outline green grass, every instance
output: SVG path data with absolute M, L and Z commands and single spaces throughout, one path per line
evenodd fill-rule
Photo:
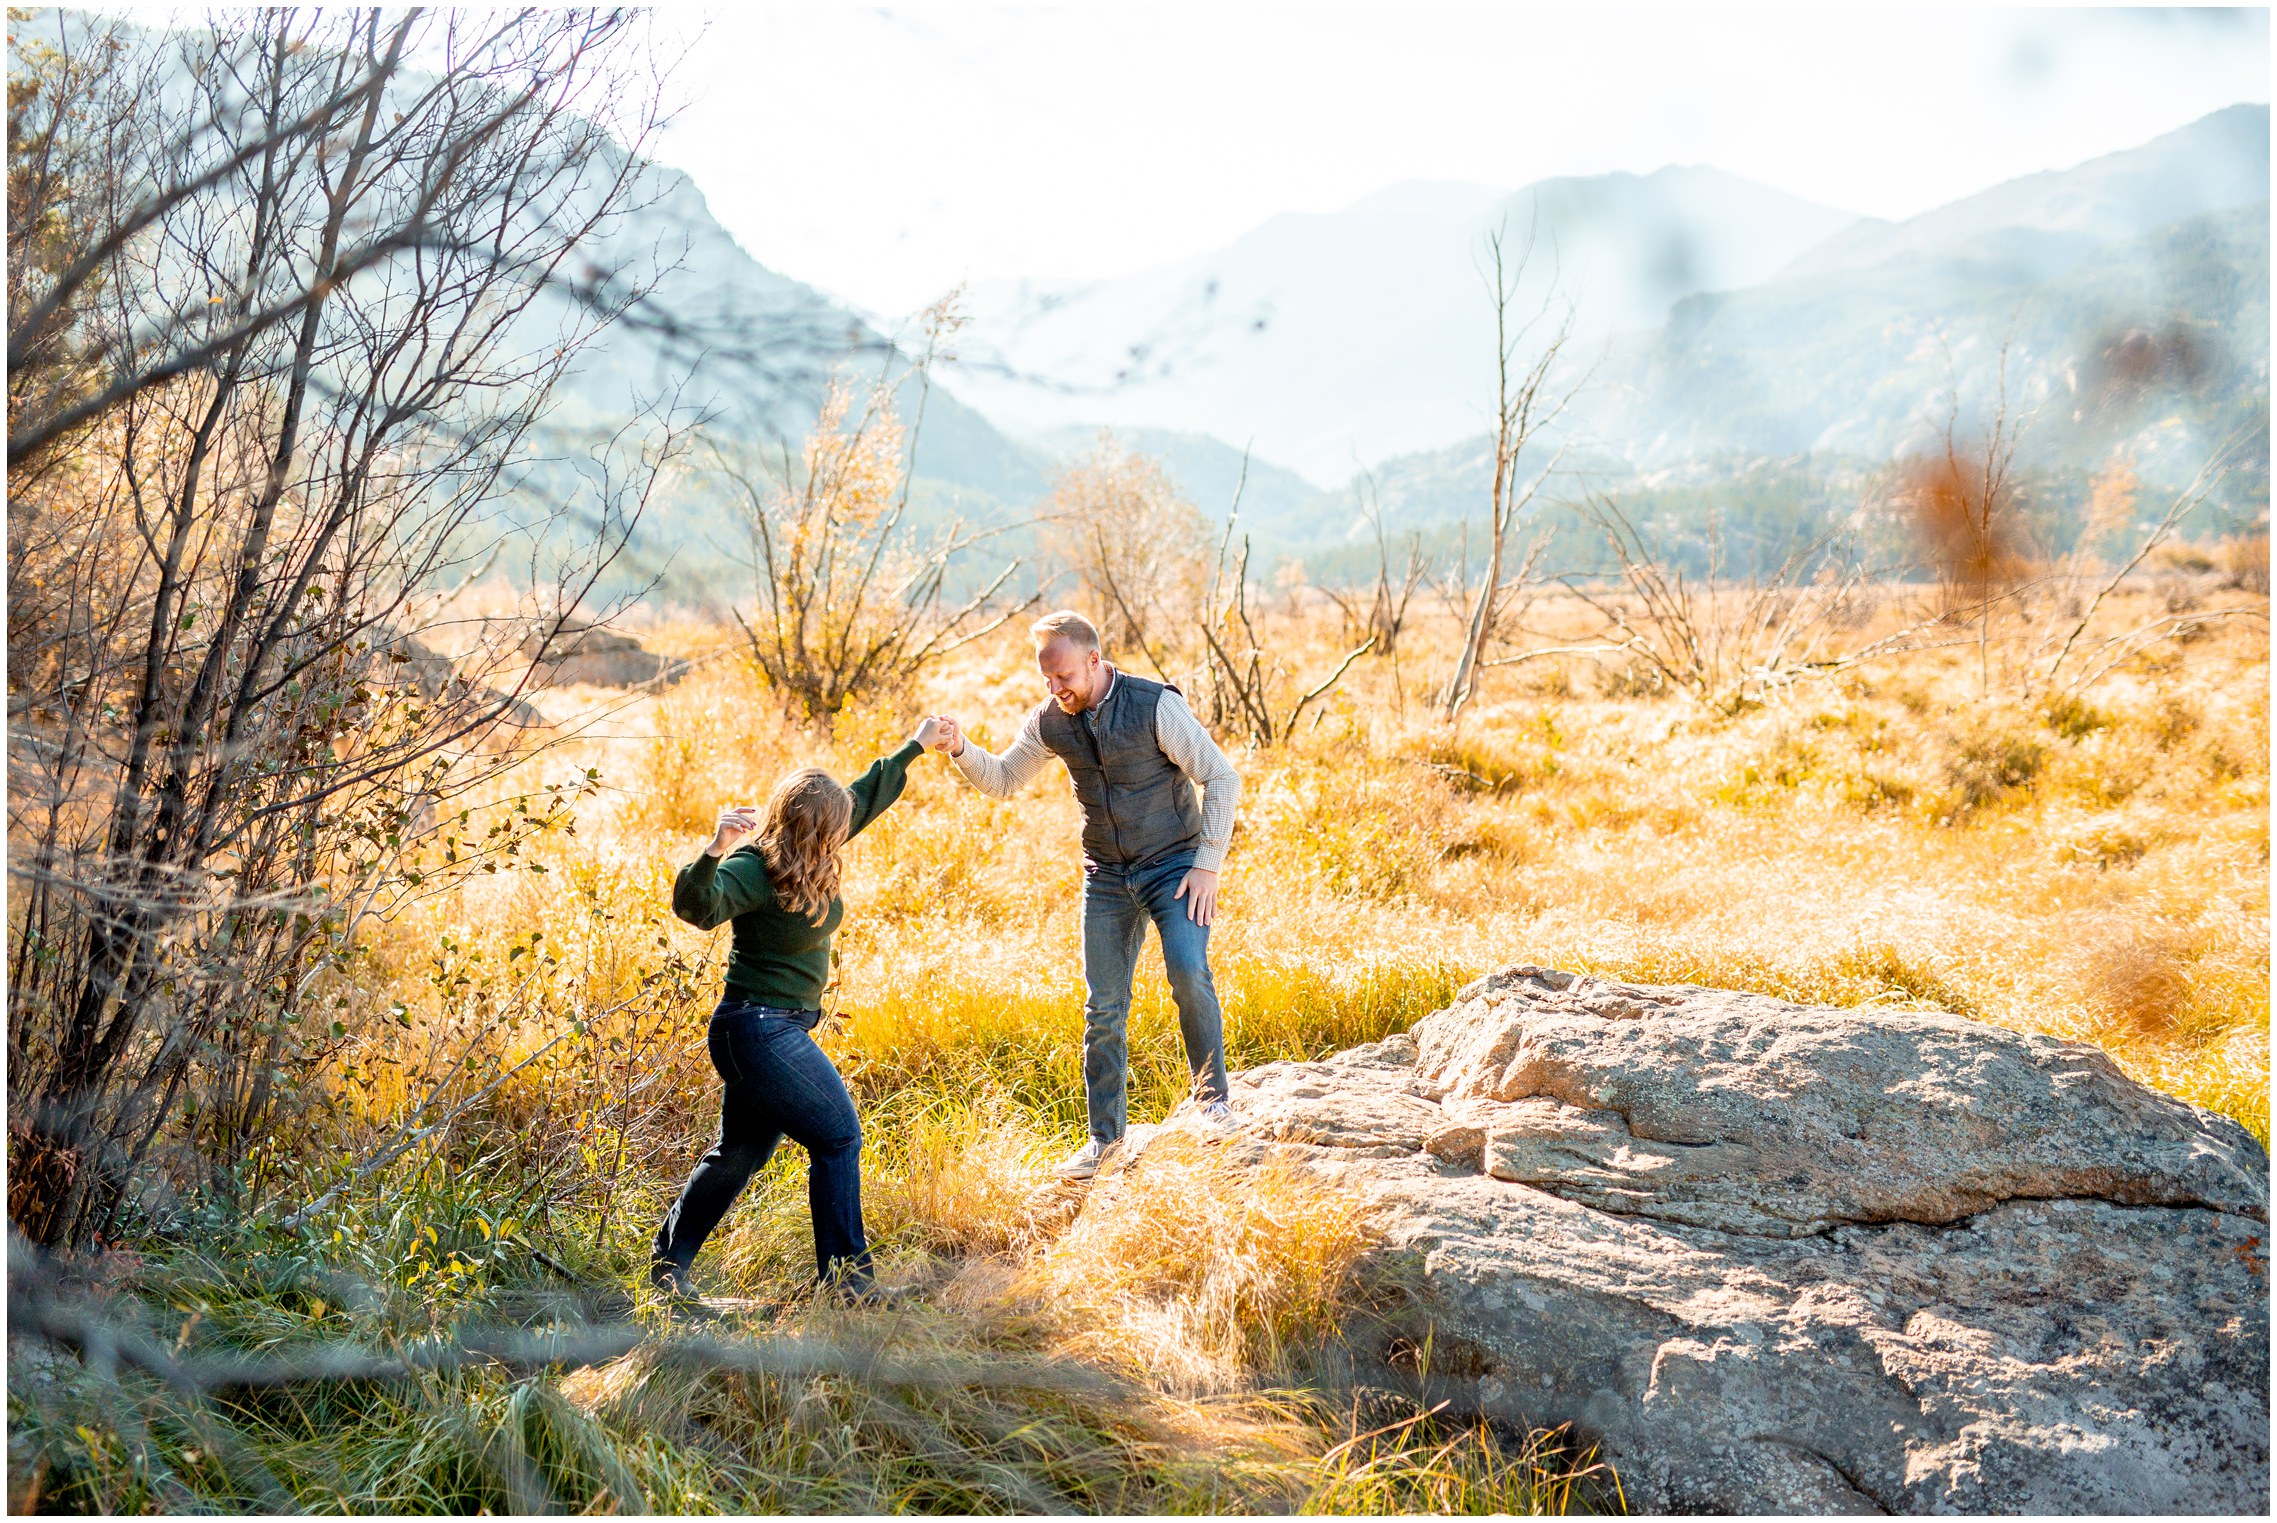
M 1053 1137 L 1080 1138 L 1085 1124 L 1079 1035 L 1082 986 L 1068 968 L 1053 979 L 1005 985 L 966 978 L 936 978 L 906 992 L 888 987 L 861 1007 L 842 1032 L 825 1039 L 882 1141 L 894 1131 L 893 1107 L 928 1108 L 941 1096 L 964 1100 L 995 1097 Z M 1224 1015 L 1228 1066 L 1238 1068 L 1284 1059 L 1309 1060 L 1401 1031 L 1451 999 L 1480 970 L 1435 958 L 1378 960 L 1335 965 L 1237 950 L 1216 960 L 1215 974 Z M 1160 1116 L 1189 1091 L 1174 1007 L 1158 966 L 1136 982 L 1130 1020 L 1130 1111 L 1134 1117 Z
M 934 1308 L 862 1314 L 808 1302 L 763 1325 L 677 1324 L 636 1309 L 637 1348 L 599 1363 L 532 1370 L 476 1362 L 378 1379 L 318 1379 L 320 1352 L 446 1349 L 460 1330 L 522 1321 L 578 1333 L 554 1283 L 513 1270 L 530 1245 L 500 1244 L 443 1293 L 376 1221 L 333 1244 L 269 1234 L 141 1260 L 103 1286 L 109 1320 L 187 1365 L 231 1355 L 259 1360 L 286 1374 L 262 1389 L 182 1390 L 124 1362 L 54 1356 L 10 1359 L 10 1502 L 15 1510 L 107 1512 L 273 1511 L 426 1513 L 616 1511 L 660 1513 L 1546 1511 L 1594 1498 L 1605 1486 L 1551 1437 L 1443 1427 L 1413 1410 L 1364 1434 L 1312 1393 L 1261 1390 L 1213 1402 L 1179 1402 L 1052 1351 L 1042 1328 L 1007 1310 Z M 447 1219 L 452 1196 L 477 1196 L 486 1182 L 461 1174 L 409 1183 L 418 1214 Z

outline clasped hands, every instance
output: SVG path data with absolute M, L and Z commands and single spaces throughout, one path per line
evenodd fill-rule
M 954 758 L 963 752 L 964 742 L 959 721 L 949 716 L 927 716 L 919 724 L 913 738 L 926 749 Z

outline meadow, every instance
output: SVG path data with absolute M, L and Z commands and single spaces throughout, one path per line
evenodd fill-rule
M 1368 1205 L 1284 1180 L 1230 1192 L 1200 1153 L 1071 1225 L 1048 1170 L 1082 1135 L 1076 812 L 1058 769 L 1013 801 L 982 799 L 937 756 L 916 763 L 907 796 L 850 848 L 829 1049 L 864 1109 L 866 1207 L 884 1278 L 925 1292 L 909 1310 L 848 1312 L 811 1301 L 803 1153 L 786 1145 L 698 1260 L 705 1291 L 766 1308 L 727 1325 L 671 1323 L 639 1287 L 650 1233 L 717 1121 L 703 1031 L 727 942 L 671 918 L 669 885 L 727 804 L 758 800 L 784 768 L 815 761 L 848 778 L 936 711 L 1000 747 L 1041 692 L 1016 624 L 819 728 L 790 721 L 732 628 L 659 611 L 629 627 L 692 669 L 654 694 L 564 688 L 540 700 L 561 734 L 510 771 L 468 820 L 536 820 L 503 862 L 401 906 L 321 993 L 341 1037 L 207 1228 L 76 1269 L 159 1352 L 74 1363 L 10 1351 L 11 1502 L 17 1509 L 648 1510 L 1556 1511 L 1618 1507 L 1618 1485 L 1571 1435 L 1489 1430 L 1348 1385 L 1339 1349 L 1405 1303 L 1371 1263 Z M 2133 1076 L 2269 1135 L 2268 640 L 2264 614 L 2183 627 L 2079 692 L 2031 695 L 1966 632 L 1721 710 L 1615 660 L 1567 655 L 1494 670 L 1453 725 L 1432 709 L 1460 633 L 1451 610 L 1422 612 L 1390 655 L 1359 660 L 1280 745 L 1230 750 L 1246 788 L 1212 944 L 1232 1066 L 1325 1053 L 1404 1028 L 1492 966 L 1519 960 L 1634 980 L 1734 986 L 1819 1005 L 1936 1009 L 2102 1045 Z M 1151 944 L 1132 1021 L 1132 1119 L 1156 1120 L 1186 1093 L 1174 1018 Z M 1325 672 L 1354 641 L 1336 606 L 1300 587 L 1280 595 L 1260 624 L 1291 673 Z M 589 1358 L 441 1356 L 468 1327 L 501 1325 L 605 1343 Z M 151 1371 L 228 1354 L 269 1373 L 195 1394 Z M 2113 630 L 2140 624 L 2185 595 L 2141 581 L 2098 615 Z M 384 1361 L 352 1379 L 311 1374 L 344 1347 Z M 1921 589 L 1882 588 L 1864 619 L 1892 619 Z M 642 1341 L 605 1345 L 624 1317 Z
M 2104 1045 L 2131 1074 L 2268 1134 L 2268 555 L 2261 372 L 2145 326 L 2026 347 L 2102 358 L 2055 393 L 1873 275 L 1871 342 L 1762 369 L 1804 389 L 1867 375 L 1874 414 L 1909 401 L 1939 348 L 1952 390 L 1942 444 L 1836 487 L 1737 481 L 1707 454 L 1623 506 L 1547 458 L 1572 325 L 1525 323 L 1491 239 L 1497 379 L 1488 477 L 1388 527 L 1367 479 L 1376 593 L 1261 565 L 1156 462 L 1107 437 L 1042 485 L 1043 456 L 972 416 L 957 444 L 1006 516 L 956 524 L 914 442 L 964 316 L 945 296 L 878 354 L 849 310 L 718 305 L 720 293 L 809 291 L 750 265 L 678 171 L 655 175 L 671 49 L 638 12 L 260 9 L 181 29 L 23 8 L 10 11 L 8 670 L 9 1502 L 19 1512 L 1561 1512 L 1623 1505 L 1584 1434 L 1479 1424 L 1399 1383 L 1431 1366 L 1430 1308 L 1400 1276 L 1369 1199 L 1176 1142 L 1088 1198 L 1050 1176 L 1082 1132 L 1077 830 L 1064 782 L 991 803 L 927 757 L 903 800 L 851 849 L 825 1043 L 863 1107 L 869 1231 L 903 1306 L 849 1308 L 813 1298 L 803 1156 L 784 1148 L 698 1261 L 711 1315 L 657 1304 L 644 1279 L 653 1228 L 717 1124 L 705 1029 L 728 940 L 674 920 L 668 890 L 719 814 L 803 762 L 850 776 L 935 711 L 1000 744 L 1041 694 L 1013 601 L 1032 576 L 1105 618 L 1112 655 L 1187 682 L 1247 780 L 1213 951 L 1233 1066 L 1322 1054 L 1402 1029 L 1504 962 L 1746 988 L 1827 1005 L 1946 1010 Z M 637 599 L 619 622 L 685 669 L 661 688 L 559 686 L 547 653 L 667 552 L 737 543 L 675 592 L 738 599 L 702 614 Z M 1149 954 L 1132 1030 L 1134 1120 L 1159 1119 L 1187 1090 L 1162 977 Z M 2046 400 L 2061 468 L 2019 465 L 2019 439 Z M 2203 471 L 2158 507 L 2135 477 L 2160 479 L 2203 448 Z M 675 226 L 730 263 L 669 267 Z M 2216 309 L 2250 352 L 2256 306 Z M 1960 398 L 1998 383 L 1973 435 Z M 2247 239 L 2207 279 L 2257 268 Z

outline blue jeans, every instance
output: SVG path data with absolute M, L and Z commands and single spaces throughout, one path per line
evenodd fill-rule
M 709 1026 L 709 1052 L 724 1085 L 719 1141 L 699 1161 L 657 1233 L 653 1272 L 686 1274 L 699 1249 L 751 1177 L 767 1161 L 786 1134 L 809 1153 L 808 1189 L 819 1277 L 859 1290 L 870 1284 L 872 1265 L 862 1220 L 859 1159 L 862 1135 L 856 1108 L 840 1076 L 809 1033 L 819 1012 L 784 1012 L 728 998 L 716 1010 Z
M 1224 1099 L 1228 1093 L 1221 1012 L 1207 958 L 1209 928 L 1188 918 L 1188 900 L 1174 897 L 1183 875 L 1192 867 L 1192 854 L 1182 853 L 1163 863 L 1134 870 L 1086 862 L 1082 922 L 1085 985 L 1084 1069 L 1090 1134 L 1103 1144 L 1121 1139 L 1127 1122 L 1127 1026 L 1134 972 L 1150 919 L 1157 930 L 1197 1100 Z

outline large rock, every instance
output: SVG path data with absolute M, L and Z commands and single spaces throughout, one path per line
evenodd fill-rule
M 411 687 L 432 703 L 449 705 L 454 715 L 466 720 L 485 713 L 497 716 L 478 733 L 490 744 L 511 744 L 525 735 L 546 729 L 545 716 L 530 703 L 482 681 L 459 673 L 450 659 L 426 646 L 416 635 L 400 631 L 385 631 L 369 650 L 366 669 L 374 681 Z
M 546 687 L 580 684 L 622 688 L 648 684 L 669 685 L 686 673 L 687 663 L 647 650 L 632 638 L 589 623 L 549 623 L 526 632 L 521 641 L 521 653 L 533 663 L 533 680 Z
M 1405 1035 L 1312 1063 L 1273 1063 L 1235 1076 L 1236 1160 L 1288 1159 L 1371 1192 L 1383 1204 L 1388 1253 L 1406 1259 L 1431 1327 L 1431 1395 L 1522 1424 L 1574 1423 L 1617 1468 L 1630 1506 L 1650 1511 L 1835 1512 L 2264 1512 L 2269 1502 L 2267 1155 L 2241 1127 L 2131 1082 L 2097 1049 L 1942 1015 L 1813 1009 L 1725 990 L 1629 986 L 1523 966 L 1498 971 Z M 1391 1366 L 1415 1363 L 1413 1330 L 1377 1353 Z

